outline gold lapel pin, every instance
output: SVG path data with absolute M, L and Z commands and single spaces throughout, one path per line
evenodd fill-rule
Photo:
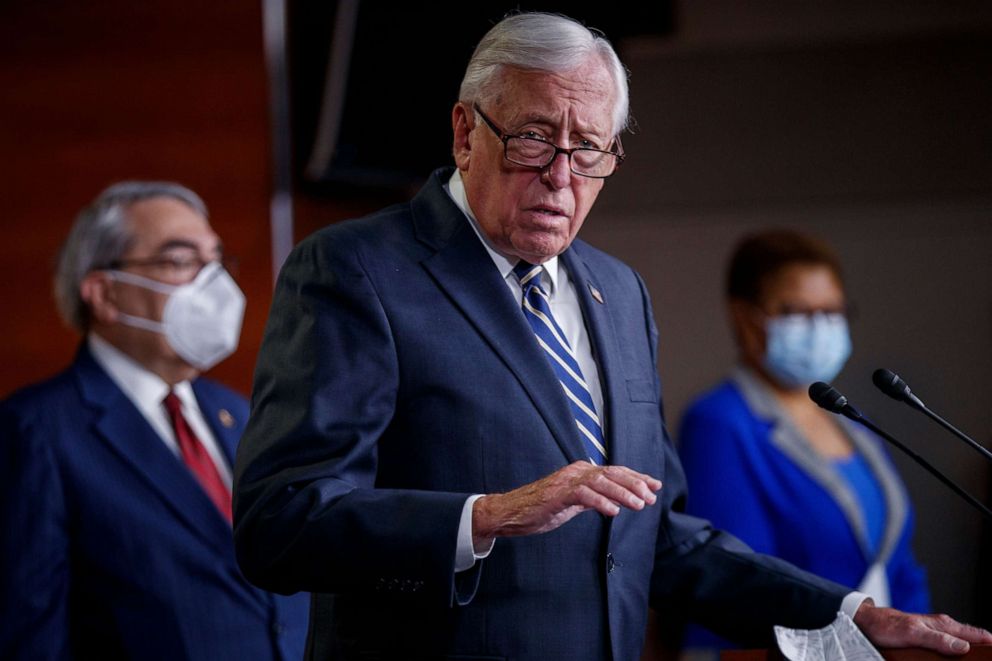
M 593 297 L 598 303 L 603 304 L 605 303 L 603 296 L 599 290 L 590 283 L 587 284 Z
M 232 428 L 235 426 L 236 422 L 232 414 L 228 410 L 224 409 L 220 409 L 218 413 L 218 417 L 221 424 L 226 428 Z

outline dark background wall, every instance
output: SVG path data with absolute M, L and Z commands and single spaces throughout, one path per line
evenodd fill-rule
M 818 234 L 836 246 L 846 267 L 849 293 L 858 310 L 852 328 L 855 352 L 836 383 L 858 407 L 974 494 L 984 498 L 989 486 L 987 462 L 917 413 L 886 398 L 869 383 L 872 370 L 885 366 L 903 375 L 928 405 L 987 445 L 992 445 L 992 418 L 986 378 L 992 368 L 992 58 L 992 11 L 985 3 L 808 3 L 695 0 L 678 4 L 677 31 L 670 39 L 628 42 L 624 57 L 631 72 L 632 108 L 639 127 L 625 142 L 631 157 L 608 184 L 582 235 L 641 270 L 652 294 L 661 336 L 661 367 L 668 416 L 674 430 L 689 399 L 724 376 L 735 357 L 722 300 L 724 263 L 739 236 L 770 225 L 794 227 Z M 935 608 L 990 625 L 989 586 L 980 573 L 989 549 L 982 546 L 982 517 L 902 454 L 895 457 L 918 511 L 915 549 L 929 570 Z
M 987 444 L 992 442 L 992 411 L 986 402 L 985 376 L 992 367 L 992 123 L 992 12 L 984 2 L 812 3 L 694 0 L 677 4 L 671 35 L 625 42 L 637 129 L 625 142 L 631 157 L 609 185 L 583 231 L 584 238 L 626 259 L 643 273 L 653 296 L 662 339 L 661 369 L 673 428 L 689 398 L 724 375 L 734 358 L 720 295 L 724 258 L 742 232 L 769 225 L 788 225 L 815 232 L 833 241 L 846 265 L 850 292 L 860 311 L 853 325 L 855 353 L 838 383 L 855 402 L 976 494 L 986 493 L 988 466 L 933 426 L 875 393 L 868 380 L 872 368 L 885 365 L 903 374 L 929 405 Z M 109 1 L 96 2 L 6 2 L 0 9 L 0 195 L 1 395 L 56 371 L 71 359 L 78 339 L 58 323 L 50 297 L 51 261 L 76 212 L 107 184 L 122 178 L 178 179 L 203 195 L 229 251 L 242 259 L 240 282 L 250 301 L 240 350 L 214 375 L 246 393 L 270 298 L 272 271 L 269 234 L 270 148 L 261 2 Z M 989 584 L 980 583 L 982 523 L 961 502 L 909 462 L 896 457 L 919 513 L 916 549 L 930 570 L 936 608 L 988 625 Z M 335 219 L 356 215 L 394 198 L 395 194 L 297 197 L 297 236 Z

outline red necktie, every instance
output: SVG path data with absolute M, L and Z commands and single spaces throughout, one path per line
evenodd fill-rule
M 213 461 L 183 415 L 181 409 L 181 402 L 174 392 L 170 391 L 163 402 L 171 420 L 184 462 L 192 472 L 213 502 L 228 521 L 232 521 L 232 498 Z

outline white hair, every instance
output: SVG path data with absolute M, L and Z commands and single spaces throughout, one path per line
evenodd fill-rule
M 167 197 L 181 201 L 205 217 L 209 216 L 206 205 L 194 191 L 175 183 L 154 181 L 123 181 L 108 187 L 88 206 L 78 213 L 71 230 L 59 253 L 53 286 L 56 305 L 62 319 L 71 327 L 85 333 L 89 325 L 89 308 L 80 296 L 80 285 L 84 277 L 92 271 L 107 268 L 126 253 L 133 241 L 126 214 L 127 208 L 134 203 L 152 198 Z
M 613 120 L 613 135 L 617 136 L 627 127 L 629 119 L 629 96 L 626 70 L 610 43 L 602 33 L 593 30 L 570 18 L 555 14 L 534 12 L 510 15 L 499 22 L 482 38 L 469 61 L 460 87 L 459 100 L 468 104 L 489 101 L 496 92 L 493 86 L 504 66 L 561 74 L 571 71 L 592 57 L 598 57 L 610 73 L 615 83 L 615 100 Z

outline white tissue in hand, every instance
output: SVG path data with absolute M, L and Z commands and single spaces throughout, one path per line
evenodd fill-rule
M 838 613 L 836 618 L 829 626 L 815 630 L 789 629 L 777 625 L 774 630 L 779 649 L 785 658 L 791 661 L 884 661 L 883 658 L 846 614 Z

